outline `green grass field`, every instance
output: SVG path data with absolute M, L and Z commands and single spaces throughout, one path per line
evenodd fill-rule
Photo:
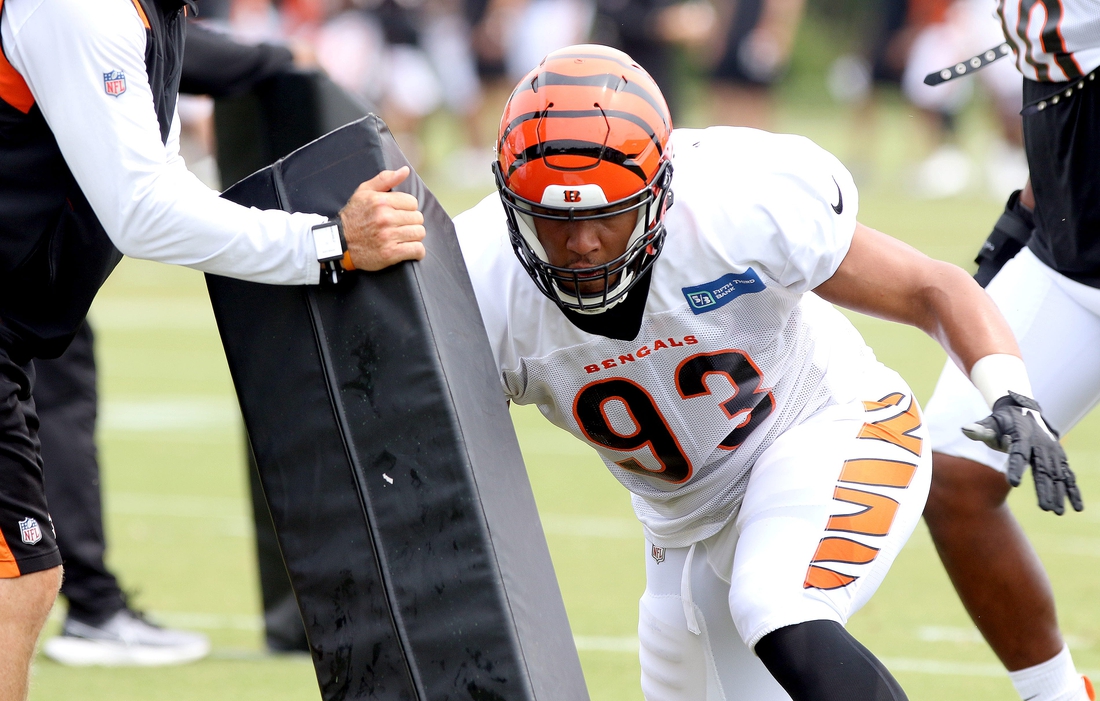
M 204 630 L 215 645 L 211 658 L 191 666 L 155 669 L 71 669 L 37 658 L 30 697 L 35 701 L 204 699 L 276 701 L 319 698 L 310 662 L 303 656 L 268 656 L 262 652 L 258 595 L 240 424 L 233 391 L 200 274 L 146 262 L 125 261 L 108 283 L 93 308 L 101 373 L 100 443 L 110 562 L 137 605 L 164 623 Z M 592 696 L 597 701 L 641 701 L 635 644 L 637 601 L 644 587 L 641 530 L 632 517 L 628 496 L 589 449 L 552 426 L 530 407 L 512 410 Z M 894 671 L 913 700 L 1016 699 L 1010 684 L 960 606 L 921 524 L 873 601 L 852 619 L 850 629 Z M 860 219 L 932 254 L 966 266 L 1002 205 L 978 195 L 937 202 L 919 202 L 905 197 L 903 163 L 919 154 L 911 116 L 895 106 L 883 117 L 873 144 L 839 112 L 796 107 L 785 111 L 781 129 L 806 134 L 837 153 L 857 171 L 862 190 Z M 1038 511 L 1029 479 L 1013 497 L 1013 507 L 1036 545 L 1053 579 L 1063 623 L 1080 670 L 1100 670 L 1100 501 L 1100 422 L 1092 415 L 1065 440 L 1090 509 L 1059 518 Z M 882 360 L 902 372 L 923 400 L 929 396 L 945 354 L 918 331 L 861 317 L 853 317 Z M 482 193 L 437 190 L 452 215 L 474 202 Z M 64 613 L 55 609 L 46 635 L 54 634 Z M 978 128 L 967 142 L 978 151 L 984 146 Z

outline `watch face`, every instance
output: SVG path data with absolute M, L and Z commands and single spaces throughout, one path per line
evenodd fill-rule
M 339 227 L 334 223 L 317 226 L 312 229 L 317 257 L 318 261 L 323 261 L 342 257 L 344 253 L 340 238 Z

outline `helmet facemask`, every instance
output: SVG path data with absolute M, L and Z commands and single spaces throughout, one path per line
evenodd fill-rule
M 631 196 L 609 203 L 605 201 L 583 207 L 557 207 L 526 199 L 514 193 L 508 188 L 498 163 L 493 166 L 498 188 L 505 210 L 511 242 L 518 258 L 541 292 L 563 309 L 585 314 L 598 314 L 621 302 L 652 265 L 661 251 L 665 235 L 663 217 L 665 210 L 671 203 L 671 164 L 665 160 L 650 186 Z M 589 268 L 560 267 L 552 264 L 537 235 L 535 218 L 573 222 L 617 216 L 630 211 L 637 211 L 637 220 L 628 240 L 625 252 L 607 263 Z M 603 279 L 602 291 L 594 294 L 581 294 L 582 286 Z
M 604 45 L 577 45 L 553 51 L 518 84 L 506 103 L 499 127 L 494 175 L 506 214 L 512 246 L 521 263 L 543 294 L 565 311 L 596 315 L 620 303 L 643 278 L 660 252 L 665 234 L 663 215 L 671 200 L 671 120 L 665 100 L 652 77 L 626 54 Z M 573 252 L 562 258 L 560 235 L 588 234 L 570 228 L 592 226 L 582 222 L 619 216 L 619 220 L 605 224 L 615 236 L 600 240 L 618 251 L 626 235 L 625 250 L 614 260 L 587 268 L 577 267 L 602 258 L 599 250 L 575 263 Z M 553 225 L 553 246 L 543 225 L 545 245 L 538 239 L 538 219 Z M 636 212 L 633 229 L 627 233 L 630 212 Z M 559 265 L 551 263 L 548 246 Z

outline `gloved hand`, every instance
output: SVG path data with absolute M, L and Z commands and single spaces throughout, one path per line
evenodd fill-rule
M 982 441 L 995 450 L 1010 454 L 1005 477 L 1014 488 L 1019 485 L 1026 466 L 1031 465 L 1040 508 L 1060 514 L 1064 514 L 1064 502 L 1067 495 L 1075 511 L 1083 511 L 1083 504 L 1074 474 L 1069 468 L 1065 453 L 1058 440 L 1057 433 L 1051 429 L 1041 415 L 1038 403 L 1028 397 L 1011 392 L 994 402 L 991 416 L 961 428 L 969 439 Z

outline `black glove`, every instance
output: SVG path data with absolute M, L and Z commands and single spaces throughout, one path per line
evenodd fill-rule
M 1058 434 L 1046 424 L 1037 401 L 1012 392 L 994 402 L 991 415 L 981 421 L 963 426 L 962 431 L 969 439 L 982 441 L 995 450 L 1009 454 L 1006 475 L 1008 482 L 1014 487 L 1019 485 L 1026 466 L 1031 465 L 1040 508 L 1060 514 L 1064 514 L 1064 501 L 1067 495 L 1075 511 L 1083 511 L 1083 504 L 1074 474 L 1069 468 L 1065 453 L 1058 440 Z

